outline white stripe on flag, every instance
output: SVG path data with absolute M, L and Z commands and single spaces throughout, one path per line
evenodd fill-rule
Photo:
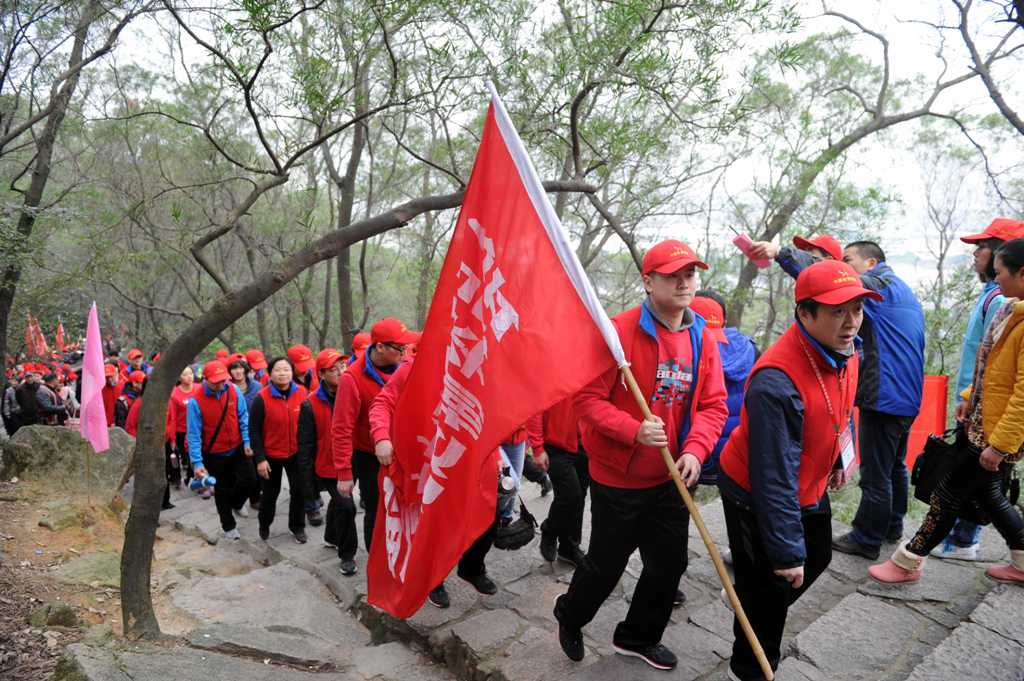
M 493 83 L 488 80 L 487 85 L 491 93 L 496 122 L 533 205 L 566 272 L 584 305 L 597 325 L 619 367 L 628 365 L 617 333 L 596 295 L 591 283 L 568 240 L 564 229 L 551 203 L 518 133 L 509 117 Z

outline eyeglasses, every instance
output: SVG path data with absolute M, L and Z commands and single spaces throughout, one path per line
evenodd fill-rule
M 404 353 L 406 346 L 392 343 L 383 343 L 388 347 L 400 353 Z

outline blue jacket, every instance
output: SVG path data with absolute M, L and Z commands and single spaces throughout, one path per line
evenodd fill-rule
M 197 400 L 190 398 L 187 409 L 187 430 L 186 435 L 190 459 L 194 467 L 203 466 L 202 437 L 203 426 L 202 419 L 202 413 Z M 239 430 L 245 447 L 250 447 L 248 408 L 241 390 L 229 381 L 225 382 L 225 387 L 218 394 L 211 390 L 207 382 L 203 380 L 202 389 L 210 396 L 218 396 L 228 386 L 237 392 L 237 411 Z M 225 454 L 229 452 L 212 452 L 211 455 Z
M 741 408 L 743 404 L 745 385 L 750 372 L 759 354 L 753 342 L 736 328 L 728 327 L 724 331 L 729 342 L 718 344 L 728 396 L 728 406 L 729 414 L 717 444 L 703 465 L 700 480 L 700 484 L 714 484 L 718 476 L 718 460 L 731 432 L 739 425 Z
M 916 296 L 907 284 L 897 277 L 887 263 L 882 262 L 860 276 L 862 285 L 881 294 L 883 300 L 864 299 L 864 319 L 859 335 L 863 341 L 859 380 L 856 401 L 858 407 L 892 415 L 916 417 L 920 409 L 923 388 L 925 332 L 923 311 Z M 787 247 L 780 250 L 776 260 L 785 271 L 795 278 L 804 268 L 816 262 L 812 255 L 802 251 Z
M 251 409 L 253 402 L 263 387 L 263 385 L 253 378 L 250 378 L 247 382 L 247 387 L 243 395 L 247 408 Z
M 747 491 L 725 474 L 717 476 L 722 496 L 754 513 L 766 553 L 774 569 L 784 569 L 803 565 L 807 555 L 801 518 L 807 514 L 828 511 L 830 507 L 827 492 L 816 504 L 801 508 L 797 494 L 802 448 L 804 406 L 798 390 L 785 372 L 774 368 L 765 368 L 756 372 L 750 380 L 744 397 L 750 433 L 757 433 L 757 446 L 750 446 L 749 457 L 751 492 Z M 838 368 L 845 366 L 846 358 L 827 350 L 812 337 L 804 332 L 810 346 Z M 836 468 L 841 467 L 841 459 L 837 459 Z
M 955 386 L 956 402 L 961 401 L 960 393 L 973 383 L 977 351 L 985 330 L 992 319 L 1002 306 L 1006 299 L 1001 293 L 997 284 L 993 280 L 985 283 L 982 291 L 970 315 L 961 351 L 960 364 Z

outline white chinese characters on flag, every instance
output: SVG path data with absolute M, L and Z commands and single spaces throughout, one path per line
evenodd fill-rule
M 408 381 L 397 404 L 392 427 L 396 461 L 381 474 L 382 494 L 368 568 L 368 602 L 404 619 L 416 612 L 432 589 L 442 582 L 467 548 L 490 527 L 495 517 L 498 445 L 531 416 L 564 399 L 613 366 L 624 364 L 618 339 L 572 249 L 500 99 L 494 91 L 476 160 Z

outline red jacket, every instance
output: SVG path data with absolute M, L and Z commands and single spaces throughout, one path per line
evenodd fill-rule
M 379 442 L 392 439 L 391 424 L 397 402 L 406 383 L 414 362 L 415 356 L 403 361 L 372 402 L 368 414 L 373 445 Z
M 334 464 L 332 444 L 332 420 L 335 400 L 324 390 L 322 383 L 316 392 L 309 395 L 306 401 L 315 431 L 315 448 L 314 471 L 317 476 L 330 479 L 335 477 L 337 473 Z M 302 418 L 300 414 L 300 430 L 302 427 Z
M 257 463 L 267 458 L 286 459 L 297 453 L 298 449 L 297 432 L 300 407 L 309 394 L 304 387 L 294 382 L 290 386 L 287 394 L 283 393 L 272 383 L 261 389 L 254 399 L 250 408 L 250 433 L 254 454 L 254 458 Z
M 540 445 L 547 444 L 553 446 L 570 453 L 577 453 L 579 449 L 579 420 L 574 404 L 574 397 L 570 396 L 550 408 L 535 418 L 539 419 L 541 424 L 540 428 L 542 437 Z M 531 446 L 535 448 L 537 446 L 531 438 Z
M 201 447 L 203 456 L 233 451 L 244 444 L 239 423 L 238 409 L 239 391 L 233 384 L 229 384 L 226 389 L 216 396 L 209 394 L 208 390 L 202 387 L 195 391 L 194 397 L 202 418 Z M 223 412 L 224 415 L 223 423 L 215 442 L 210 442 Z M 225 413 L 225 399 L 228 403 Z
M 391 376 L 375 367 L 369 359 L 370 353 L 366 353 L 340 376 L 334 410 L 332 425 L 332 446 L 337 480 L 352 480 L 351 461 L 353 451 L 373 452 L 374 446 L 370 431 L 369 410 L 371 403 Z
M 590 476 L 600 484 L 621 488 L 649 488 L 668 481 L 670 477 L 658 448 L 637 444 L 635 439 L 643 418 L 642 412 L 615 368 L 604 373 L 577 393 L 574 403 L 580 422 L 583 445 L 590 459 Z M 676 459 L 682 451 L 692 453 L 702 462 L 714 448 L 728 415 L 727 395 L 717 343 L 698 319 L 691 328 L 678 333 L 686 333 L 690 339 L 699 333 L 699 361 L 696 365 L 689 416 L 680 412 L 679 422 L 689 421 L 684 433 L 668 432 L 670 453 Z M 659 352 L 654 319 L 644 306 L 638 306 L 617 315 L 612 319 L 641 392 L 654 397 L 659 360 Z M 680 435 L 685 439 L 681 448 L 677 439 Z
M 125 431 L 134 437 L 137 437 L 138 423 L 142 402 L 142 398 L 140 397 L 134 400 L 128 413 L 125 427 Z M 171 419 L 171 413 L 169 408 L 165 422 L 165 442 L 173 442 L 174 438 L 174 432 Z
M 121 392 L 124 383 L 119 382 L 114 386 L 110 386 L 105 380 L 102 390 L 102 394 L 108 427 L 113 426 L 114 424 L 116 401 Z
M 764 354 L 755 364 L 750 375 L 764 368 L 775 368 L 785 373 L 798 391 L 803 405 L 802 445 L 797 486 L 800 506 L 809 506 L 817 503 L 825 493 L 829 476 L 838 455 L 838 438 L 850 422 L 858 380 L 859 359 L 856 353 L 847 360 L 844 370 L 838 370 L 827 362 L 821 353 L 810 347 L 795 322 Z M 751 492 L 749 460 L 750 436 L 746 405 L 741 411 L 739 426 L 733 431 L 720 457 L 720 469 L 747 492 Z M 828 396 L 827 402 L 822 389 L 822 383 Z

